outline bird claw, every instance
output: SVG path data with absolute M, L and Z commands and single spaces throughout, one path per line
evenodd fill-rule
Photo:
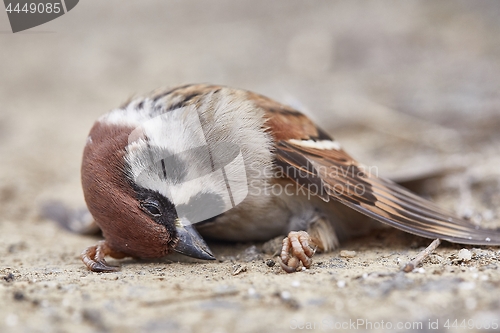
M 312 241 L 308 233 L 304 231 L 292 231 L 283 240 L 280 260 L 280 264 L 283 270 L 284 270 L 288 273 L 299 271 L 301 263 L 306 268 L 310 267 L 312 263 L 312 257 L 317 249 L 312 247 L 311 248 Z
M 125 257 L 125 255 L 119 252 L 112 251 L 108 246 L 105 241 L 100 241 L 97 245 L 89 247 L 82 252 L 81 257 L 83 262 L 89 270 L 96 272 L 115 272 L 119 270 L 119 266 L 113 266 L 108 264 L 104 258 L 107 254 L 113 257 L 119 259 Z

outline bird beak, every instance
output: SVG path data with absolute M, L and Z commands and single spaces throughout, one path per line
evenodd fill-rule
M 192 225 L 185 225 L 179 220 L 177 220 L 176 227 L 177 234 L 179 239 L 173 250 L 184 255 L 199 259 L 210 260 L 214 260 L 216 259 L 207 245 L 201 236 Z

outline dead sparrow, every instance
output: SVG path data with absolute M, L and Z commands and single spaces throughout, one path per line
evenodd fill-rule
M 89 270 L 106 272 L 117 270 L 104 261 L 104 256 L 151 258 L 161 257 L 173 251 L 203 259 L 215 259 L 200 234 L 207 238 L 232 241 L 262 241 L 286 234 L 281 255 L 284 270 L 294 271 L 302 264 L 309 268 L 314 250 L 329 251 L 335 248 L 340 240 L 367 232 L 373 225 L 373 219 L 417 235 L 465 244 L 500 245 L 500 232 L 478 228 L 467 221 L 454 217 L 434 204 L 385 179 L 378 177 L 346 153 L 339 144 L 298 111 L 252 92 L 213 85 L 187 85 L 168 90 L 156 91 L 147 96 L 133 100 L 99 118 L 91 129 L 83 155 L 82 181 L 86 204 L 106 239 L 84 251 L 82 258 Z

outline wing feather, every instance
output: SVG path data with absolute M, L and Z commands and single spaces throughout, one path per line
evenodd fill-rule
M 420 197 L 395 183 L 389 180 L 365 172 L 362 166 L 341 149 L 333 149 L 315 148 L 314 144 L 302 145 L 295 140 L 280 140 L 276 146 L 276 159 L 278 166 L 282 167 L 285 174 L 300 185 L 305 187 L 315 194 L 327 201 L 332 198 L 374 219 L 410 233 L 429 238 L 438 238 L 456 243 L 480 245 L 500 245 L 500 230 L 480 228 L 468 221 L 454 216 L 430 201 Z

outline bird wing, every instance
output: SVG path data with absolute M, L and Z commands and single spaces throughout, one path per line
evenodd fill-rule
M 500 245 L 500 230 L 488 229 L 481 228 L 466 220 L 455 217 L 435 204 L 420 197 L 399 185 L 372 173 L 341 149 L 337 142 L 332 140 L 294 139 L 276 141 L 276 163 L 282 170 L 285 175 L 314 194 L 326 201 L 333 199 L 376 220 L 410 233 L 429 238 L 438 238 L 456 243 L 480 245 Z

